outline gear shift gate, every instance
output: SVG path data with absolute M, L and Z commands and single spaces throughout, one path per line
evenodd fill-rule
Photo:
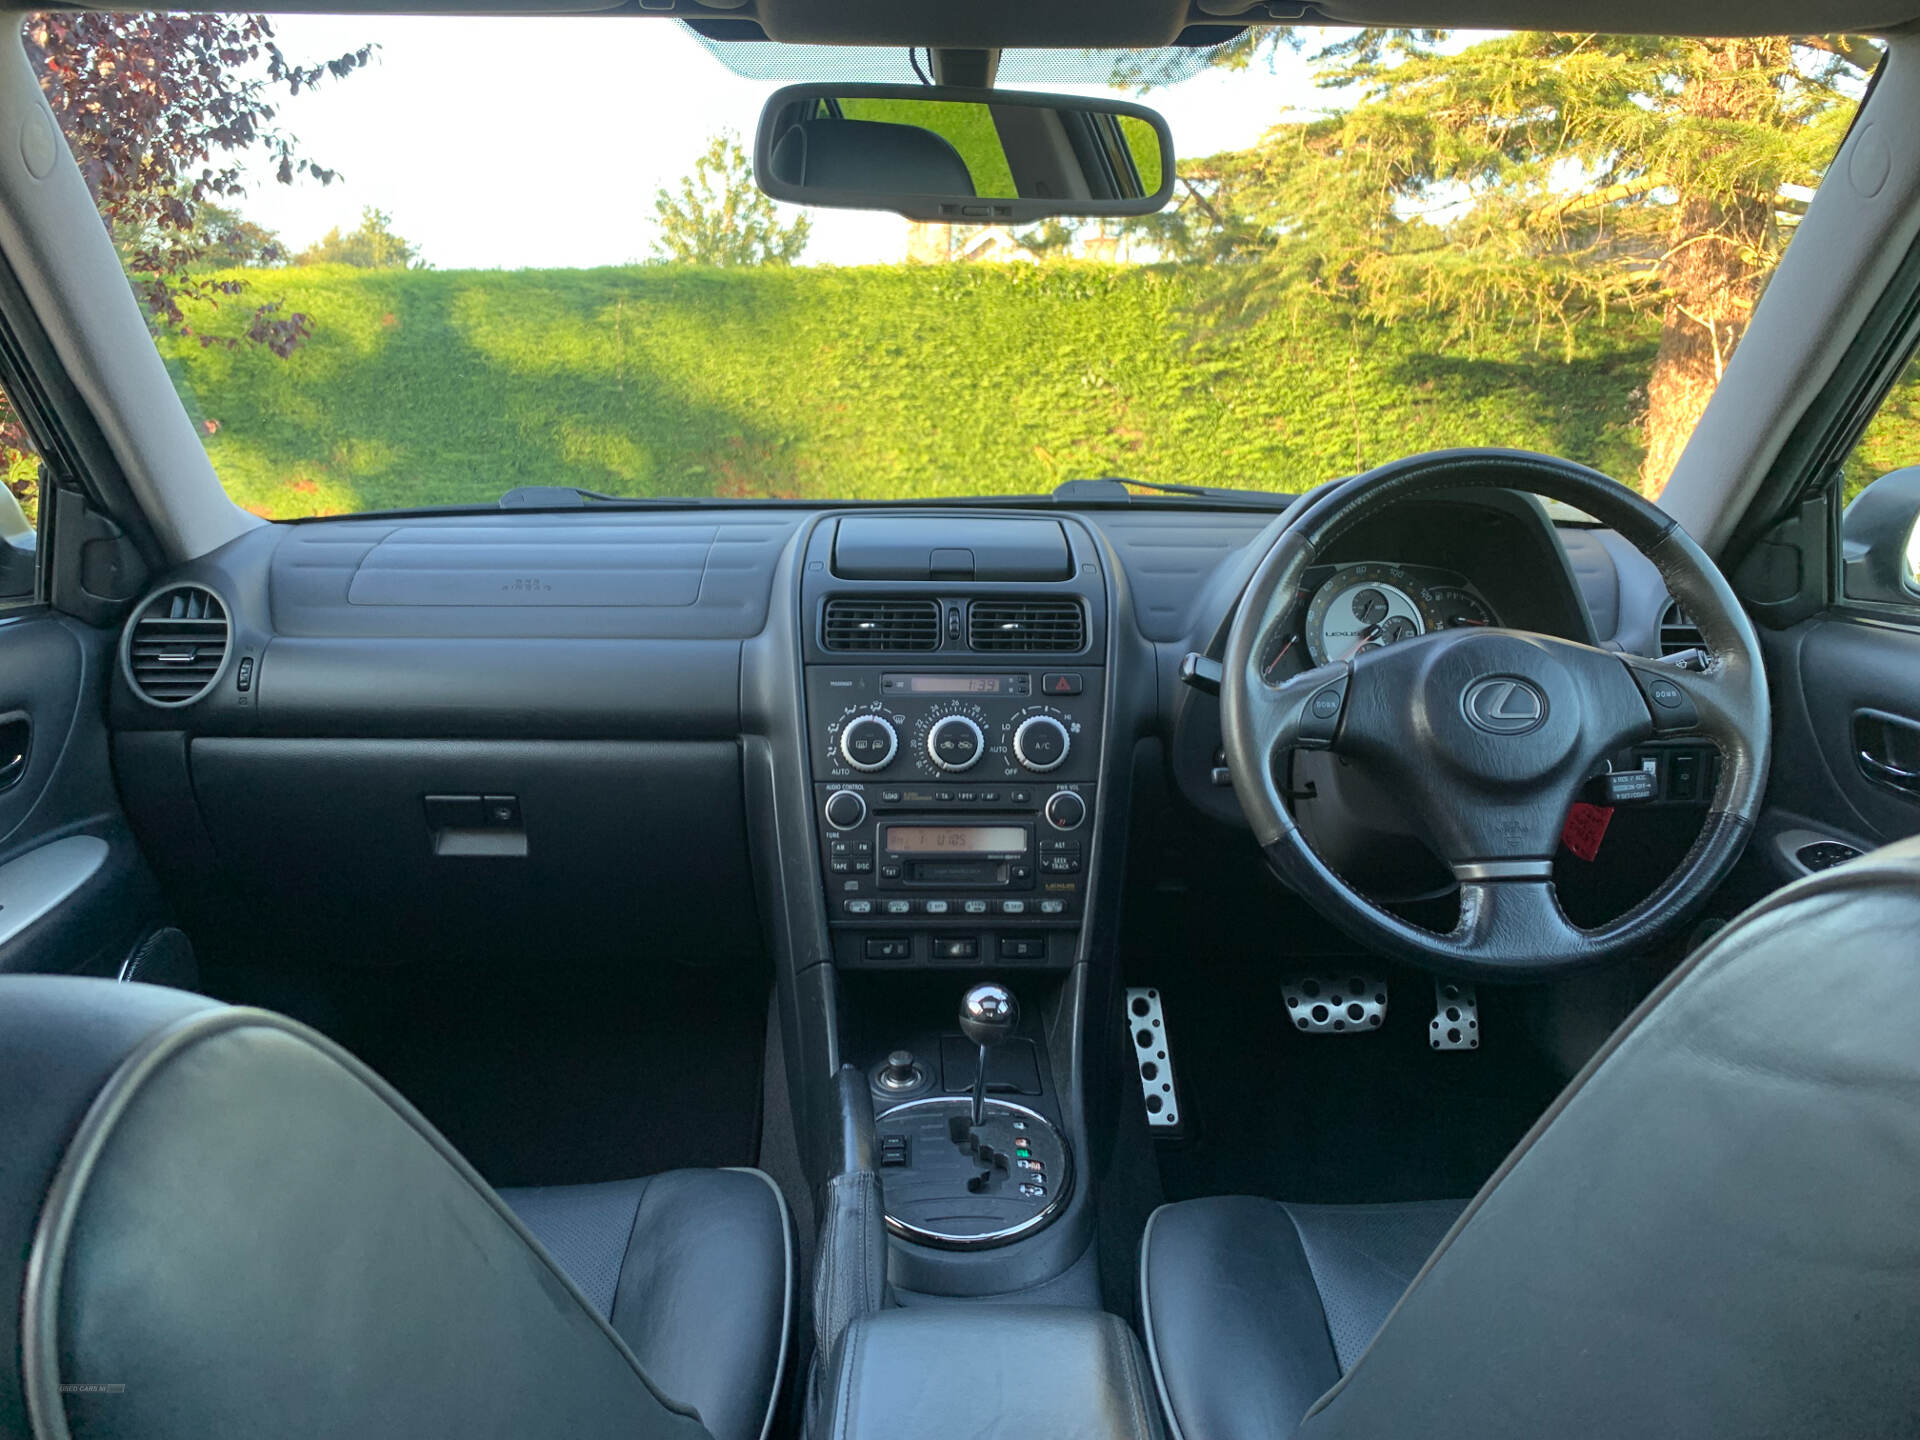
M 887 1110 L 875 1120 L 879 1142 L 911 1157 L 910 1163 L 882 1171 L 886 1226 L 898 1237 L 946 1248 L 971 1248 L 1003 1244 L 1040 1230 L 1060 1212 L 1070 1193 L 1073 1177 L 1071 1154 L 1063 1137 L 1043 1115 L 1022 1105 L 984 1095 L 989 1051 L 1012 1036 L 1019 1022 L 1019 1004 L 1003 986 L 984 984 L 973 987 L 962 1001 L 959 1028 L 979 1049 L 972 1094 L 911 1100 Z

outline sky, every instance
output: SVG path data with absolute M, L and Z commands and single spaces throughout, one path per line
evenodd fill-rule
M 746 80 L 723 67 L 676 22 L 646 19 L 285 16 L 274 21 L 288 58 L 310 64 L 376 42 L 380 47 L 368 69 L 279 103 L 279 123 L 298 138 L 301 154 L 341 173 L 330 186 L 307 179 L 281 186 L 262 162 L 251 167 L 242 213 L 300 249 L 333 228 L 354 229 L 363 206 L 375 206 L 437 269 L 578 267 L 639 263 L 652 253 L 654 193 L 687 173 L 713 133 L 730 129 L 748 145 L 764 100 L 780 83 Z M 1284 115 L 1317 103 L 1303 60 L 1287 52 L 1242 71 L 1211 70 L 1138 99 L 1167 115 L 1178 154 L 1203 155 L 1247 145 Z M 907 222 L 894 215 L 810 208 L 814 231 L 802 263 L 855 264 L 903 260 Z M 1083 93 L 1119 93 L 1063 84 L 1044 88 Z

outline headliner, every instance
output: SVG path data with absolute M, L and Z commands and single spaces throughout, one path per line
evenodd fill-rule
M 1457 29 L 1509 29 L 1617 33 L 1732 35 L 1838 33 L 1884 34 L 1920 22 L 1920 0 L 1736 0 L 1417 0 L 1255 0 L 1039 0 L 496 0 L 250 0 L 246 3 L 188 0 L 165 9 L 283 13 L 506 15 L 614 14 L 705 22 L 717 38 L 844 46 L 932 46 L 944 48 L 1147 48 L 1218 41 L 1222 28 L 1252 24 L 1399 25 Z M 33 7 L 149 11 L 157 3 L 105 3 Z

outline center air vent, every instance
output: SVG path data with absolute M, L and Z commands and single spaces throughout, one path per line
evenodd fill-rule
M 141 606 L 132 622 L 126 650 L 127 675 L 137 696 L 159 707 L 190 704 L 205 695 L 221 673 L 229 642 L 229 625 L 225 606 L 212 591 L 196 585 L 180 585 L 159 592 Z
M 969 611 L 970 646 L 974 651 L 1075 654 L 1085 647 L 1085 625 L 1083 612 L 1078 600 L 1018 599 L 1014 600 L 975 600 Z
M 826 604 L 823 643 L 825 649 L 836 651 L 933 651 L 940 646 L 939 602 L 932 599 L 873 599 L 835 598 Z
M 1703 647 L 1703 640 L 1700 631 L 1687 617 L 1677 602 L 1670 602 L 1663 612 L 1659 624 L 1659 651 L 1663 657 Z

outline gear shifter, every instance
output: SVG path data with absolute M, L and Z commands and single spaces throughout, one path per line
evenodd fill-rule
M 964 1040 L 977 1047 L 978 1059 L 970 1095 L 937 1093 L 911 1098 L 885 1090 L 885 1065 L 874 1071 L 875 1120 L 886 1229 L 908 1243 L 960 1250 L 1004 1245 L 1044 1228 L 1061 1214 L 1073 1195 L 1074 1159 L 1066 1139 L 1042 1108 L 1047 1105 L 1044 1088 L 1023 1092 L 1038 1095 L 1031 1106 L 1004 1094 L 988 1102 L 986 1092 L 993 1052 L 1013 1038 L 1021 1017 L 1017 999 L 1005 986 L 989 982 L 973 985 L 960 1000 L 958 1024 Z
M 1020 1017 L 1018 1002 L 1010 989 L 996 983 L 984 982 L 969 989 L 962 998 L 958 1023 L 962 1034 L 980 1048 L 972 1097 L 972 1125 L 978 1128 L 984 1121 L 989 1051 L 1013 1035 Z

